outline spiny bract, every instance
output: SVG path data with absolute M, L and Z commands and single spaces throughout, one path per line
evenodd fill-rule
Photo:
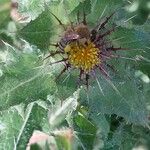
M 111 41 L 109 39 L 108 35 L 115 31 L 115 26 L 110 29 L 109 28 L 106 32 L 106 28 L 107 24 L 111 18 L 114 14 L 113 12 L 109 17 L 106 17 L 104 21 L 102 21 L 92 29 L 89 28 L 87 23 L 86 20 L 85 14 L 84 13 L 83 21 L 78 21 L 78 23 L 72 24 L 68 25 L 70 26 L 65 26 L 52 12 L 52 14 L 57 20 L 64 29 L 64 33 L 61 37 L 60 41 L 56 44 L 53 44 L 54 47 L 55 45 L 58 49 L 55 53 L 51 53 L 48 57 L 53 56 L 57 54 L 61 54 L 63 55 L 63 59 L 55 62 L 56 63 L 60 63 L 60 62 L 64 64 L 64 68 L 61 72 L 59 76 L 69 69 L 70 68 L 76 69 L 79 70 L 79 81 L 85 80 L 86 82 L 87 87 L 88 85 L 89 76 L 97 74 L 95 73 L 96 69 L 99 69 L 104 76 L 109 77 L 109 75 L 106 68 L 108 67 L 112 67 L 111 65 L 107 63 L 107 59 L 119 57 L 119 56 L 112 52 L 124 49 L 120 47 L 118 48 L 114 48 Z M 78 15 L 77 18 L 79 18 Z

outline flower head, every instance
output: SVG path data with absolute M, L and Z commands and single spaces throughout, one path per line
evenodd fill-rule
M 68 61 L 72 66 L 76 68 L 81 69 L 86 73 L 90 72 L 95 66 L 100 64 L 99 51 L 101 51 L 97 48 L 96 48 L 94 43 L 89 40 L 87 40 L 83 42 L 81 41 L 76 42 L 78 41 L 76 41 L 72 42 L 65 47 L 64 50 L 67 53 L 68 57 Z
M 83 21 L 78 23 L 79 24 L 71 24 L 71 25 L 66 27 L 66 26 L 62 24 L 60 20 L 53 14 L 52 14 L 58 21 L 63 27 L 65 31 L 60 40 L 57 44 L 54 44 L 54 46 L 58 47 L 59 50 L 54 53 L 52 53 L 47 57 L 52 56 L 53 56 L 57 54 L 63 54 L 63 59 L 56 62 L 54 63 L 58 63 L 63 62 L 65 65 L 64 69 L 61 71 L 60 75 L 62 74 L 70 68 L 78 69 L 79 71 L 79 79 L 81 80 L 85 80 L 88 87 L 88 82 L 89 76 L 93 75 L 93 71 L 94 73 L 96 69 L 99 69 L 103 75 L 109 77 L 109 74 L 107 73 L 106 64 L 108 67 L 107 62 L 106 62 L 108 58 L 117 57 L 119 57 L 114 53 L 113 52 L 118 50 L 122 50 L 124 48 L 118 47 L 120 48 L 114 48 L 111 42 L 108 37 L 111 33 L 115 31 L 115 27 L 110 28 L 112 29 L 105 30 L 104 31 L 105 27 L 114 13 L 112 13 L 109 17 L 105 17 L 107 18 L 102 22 L 92 29 L 89 28 L 84 15 Z

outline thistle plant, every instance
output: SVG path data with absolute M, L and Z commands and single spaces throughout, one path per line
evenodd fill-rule
M 30 1 L 19 0 L 11 2 L 6 0 L 0 1 L 0 105 L 0 110 L 1 114 L 0 119 L 0 149 L 9 150 L 39 150 L 51 149 L 62 150 L 115 150 L 119 149 L 124 150 L 134 149 L 135 150 L 141 148 L 146 150 L 150 148 L 149 113 L 149 98 L 150 94 L 149 85 L 150 81 L 149 77 L 150 73 L 149 41 L 150 37 L 149 30 L 149 0 L 143 0 L 122 1 L 100 0 L 55 0 L 57 1 L 43 0 L 39 1 L 35 0 Z

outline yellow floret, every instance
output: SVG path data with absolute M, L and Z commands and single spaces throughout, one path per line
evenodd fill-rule
M 100 61 L 98 54 L 99 56 L 99 49 L 95 47 L 95 44 L 90 41 L 83 42 L 85 43 L 78 41 L 74 41 L 76 42 L 72 42 L 66 46 L 64 50 L 65 50 L 65 51 L 68 55 L 69 63 L 75 67 L 78 68 L 80 68 L 86 72 L 88 72 L 92 69 L 101 62 Z

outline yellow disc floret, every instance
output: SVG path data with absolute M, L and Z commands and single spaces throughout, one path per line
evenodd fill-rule
M 101 62 L 100 61 L 98 54 L 99 56 L 99 49 L 95 47 L 95 44 L 90 41 L 88 41 L 84 42 L 79 40 L 79 41 L 72 42 L 65 47 L 65 49 L 64 49 L 68 56 L 68 60 L 70 64 L 77 68 L 79 68 L 85 71 L 85 72 L 89 72 L 92 69 Z

